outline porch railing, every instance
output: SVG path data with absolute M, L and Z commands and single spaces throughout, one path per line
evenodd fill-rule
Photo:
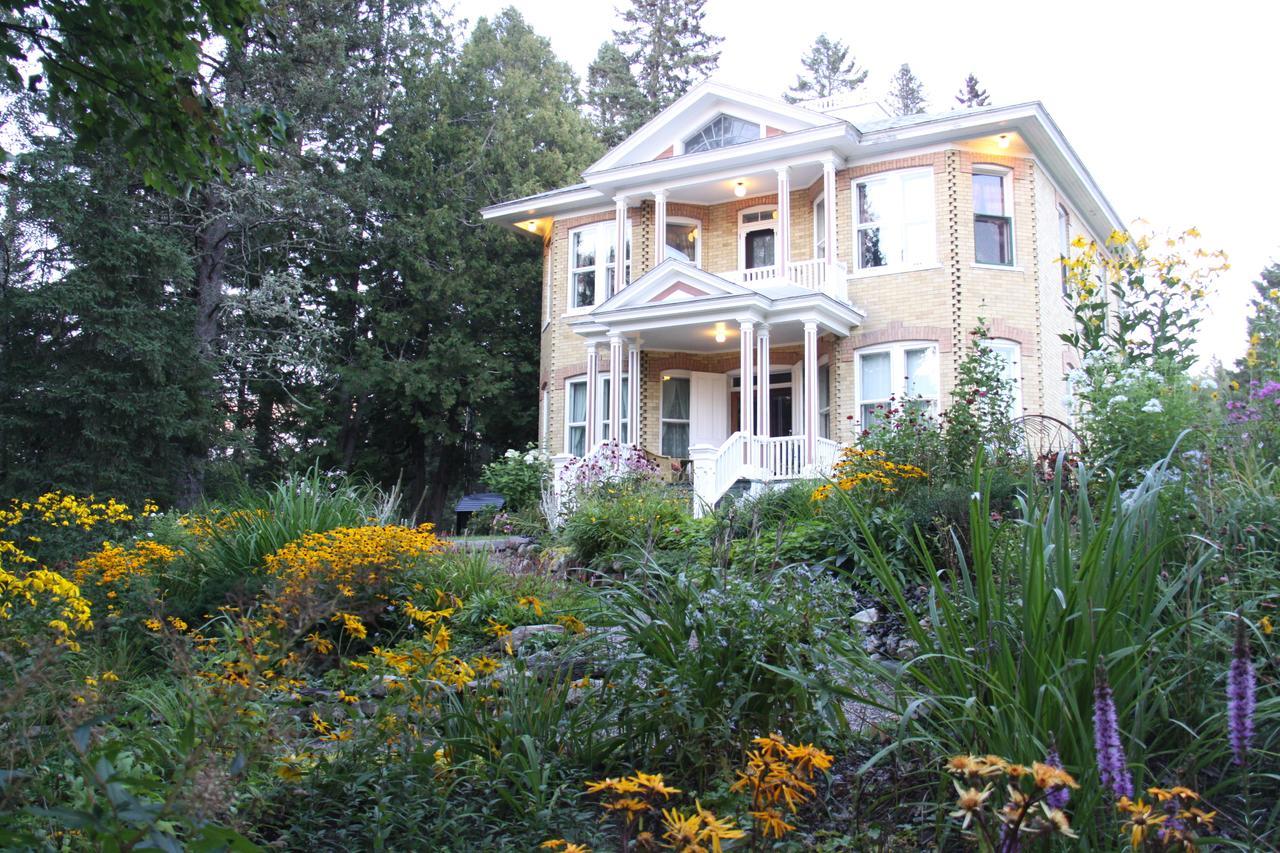
M 788 265 L 786 274 L 781 281 L 818 292 L 824 292 L 836 298 L 847 299 L 845 288 L 847 280 L 847 267 L 845 263 L 836 261 L 829 262 L 825 259 L 791 261 Z M 727 278 L 744 285 L 768 284 L 780 281 L 776 266 L 742 269 L 723 274 Z
M 753 437 L 753 443 L 757 449 L 756 455 L 765 474 L 773 478 L 799 478 L 804 468 L 804 436 L 782 436 L 778 437 Z
M 828 474 L 837 455 L 839 446 L 837 442 L 822 438 L 816 440 L 815 466 L 805 464 L 805 439 L 804 435 L 773 437 L 746 436 L 741 432 L 735 432 L 719 447 L 707 445 L 691 448 L 695 513 L 700 515 L 718 502 L 739 479 L 766 481 L 783 481 Z

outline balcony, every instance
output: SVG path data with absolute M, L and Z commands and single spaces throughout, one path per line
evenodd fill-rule
M 848 276 L 846 263 L 837 261 L 829 262 L 823 258 L 814 260 L 792 261 L 787 265 L 785 273 L 780 277 L 777 265 L 773 266 L 734 270 L 716 274 L 732 282 L 755 289 L 772 285 L 787 284 L 827 295 L 843 301 L 848 301 L 847 281 Z

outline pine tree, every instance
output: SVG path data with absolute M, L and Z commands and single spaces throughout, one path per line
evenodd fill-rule
M 908 63 L 904 63 L 891 79 L 891 85 L 887 96 L 890 108 L 897 116 L 903 116 L 923 113 L 925 109 L 925 99 L 922 82 L 914 75 Z
M 631 6 L 623 14 L 624 28 L 614 31 L 614 39 L 636 72 L 637 80 L 646 102 L 646 119 L 666 107 L 711 73 L 718 65 L 722 37 L 709 34 L 703 30 L 705 0 L 631 0 Z
M 858 68 L 855 59 L 849 56 L 849 47 L 840 40 L 830 40 L 826 34 L 820 34 L 800 62 L 805 71 L 797 76 L 796 82 L 783 97 L 791 104 L 803 100 L 829 97 L 840 93 L 854 90 L 864 82 L 868 74 L 867 70 Z
M 969 108 L 989 105 L 990 99 L 987 91 L 981 88 L 975 75 L 970 72 L 956 97 L 956 101 L 964 107 Z
M 640 126 L 649 112 L 646 101 L 632 72 L 626 57 L 613 42 L 605 42 L 601 46 L 594 61 L 588 66 L 586 106 L 601 140 L 609 148 L 616 146 Z
M 1259 383 L 1280 381 L 1280 264 L 1273 263 L 1263 270 L 1258 279 L 1253 283 L 1256 294 L 1250 305 L 1252 312 L 1247 320 L 1248 340 L 1246 354 L 1237 364 L 1237 369 L 1245 379 Z

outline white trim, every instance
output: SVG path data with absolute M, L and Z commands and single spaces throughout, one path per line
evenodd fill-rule
M 616 218 L 586 224 L 569 230 L 567 237 L 566 281 L 567 285 L 566 304 L 566 314 L 578 314 L 588 312 L 609 299 L 608 280 L 610 268 L 618 266 L 609 262 L 609 252 L 616 247 Z M 588 232 L 595 232 L 594 263 L 590 266 L 576 267 L 577 253 L 574 240 L 577 236 Z M 625 289 L 633 261 L 632 219 L 627 218 L 624 227 L 627 236 L 625 251 L 625 267 L 621 276 L 615 276 L 614 293 Z M 574 305 L 577 292 L 575 276 L 589 271 L 594 271 L 593 300 L 590 304 Z
M 811 249 L 813 258 L 817 260 L 826 258 L 825 249 L 826 236 L 825 219 L 825 211 L 821 219 L 818 214 L 818 205 L 825 205 L 826 196 L 825 191 L 820 193 L 813 200 L 811 205 L 812 237 Z M 823 248 L 823 254 L 819 254 L 819 246 Z
M 936 417 L 940 411 L 941 398 L 940 349 L 938 341 L 920 340 L 903 340 L 859 348 L 854 354 L 854 400 L 855 422 L 860 430 L 867 427 L 863 420 L 863 406 L 887 403 L 890 397 L 865 398 L 863 392 L 863 357 L 885 353 L 889 355 L 890 396 L 901 404 L 906 398 L 906 380 L 905 355 L 908 350 L 928 349 L 932 355 L 937 394 L 932 398 L 923 398 L 930 402 L 930 414 Z
M 588 380 L 587 373 L 565 379 L 564 427 L 563 442 L 564 452 L 569 455 L 574 455 L 570 438 L 572 428 L 583 428 L 585 452 L 590 452 L 590 448 L 586 448 L 588 420 L 576 421 L 570 420 L 571 406 L 570 388 L 574 385 L 582 385 L 585 393 Z M 596 398 L 600 404 L 596 406 L 595 435 L 598 441 L 608 440 L 610 428 L 610 405 L 606 405 L 608 399 L 604 390 L 611 384 L 609 373 L 603 371 L 597 375 Z M 629 390 L 623 400 L 626 404 L 626 416 L 621 417 L 620 431 L 630 437 L 630 396 Z M 629 389 L 629 378 L 625 372 L 622 376 L 622 384 Z M 590 412 L 584 399 L 584 411 L 589 418 Z
M 936 263 L 931 265 L 906 268 L 874 267 L 860 270 L 856 269 L 849 272 L 850 279 L 865 279 L 891 275 L 898 275 L 913 272 L 923 272 L 945 268 L 940 264 Z M 998 267 L 998 269 L 1007 270 L 1007 267 Z
M 779 249 L 779 237 L 781 226 L 780 215 L 777 203 L 757 205 L 741 209 L 737 212 L 738 244 L 738 262 L 737 269 L 746 269 L 746 238 L 749 233 L 762 230 L 772 230 L 774 234 L 774 262 L 776 266 Z M 749 213 L 758 213 L 772 211 L 776 215 L 771 218 L 760 219 L 750 223 L 744 222 L 745 215 Z
M 756 130 L 756 137 L 750 141 L 766 138 L 766 125 L 764 121 L 738 115 L 726 110 L 718 110 L 709 118 L 698 123 L 695 129 L 686 133 L 682 138 L 671 145 L 677 156 L 686 154 L 689 140 L 706 130 L 711 124 L 723 116 L 732 120 L 755 126 Z M 732 145 L 723 145 L 718 147 L 701 149 L 697 153 L 720 150 L 731 147 Z M 734 143 L 734 145 L 747 143 Z
M 584 455 L 589 450 L 586 446 L 588 439 L 589 408 L 584 398 L 584 420 L 580 421 L 570 420 L 572 408 L 571 403 L 572 398 L 570 389 L 573 385 L 582 384 L 584 396 L 587 390 L 588 377 L 584 374 L 576 377 L 566 378 L 564 385 L 564 429 L 563 442 L 564 452 L 569 455 L 574 455 L 572 442 L 570 438 L 572 428 L 577 427 L 583 429 L 583 445 Z
M 853 179 L 850 187 L 852 230 L 852 268 L 857 275 L 870 271 L 897 272 L 922 269 L 937 265 L 937 202 L 933 168 L 929 166 L 889 170 Z M 888 208 L 879 212 L 878 218 L 864 223 L 860 221 L 861 209 L 859 187 L 883 186 Z M 862 266 L 861 234 L 874 230 L 880 234 L 880 251 L 885 264 Z M 907 182 L 927 181 L 927 211 L 908 211 L 906 201 Z M 908 244 L 906 237 L 908 230 L 914 227 L 929 235 L 923 246 L 915 247 Z M 903 259 L 909 253 L 918 259 L 912 262 Z
M 659 380 L 659 416 L 658 447 L 660 455 L 665 455 L 664 442 L 664 434 L 667 423 L 685 424 L 688 430 L 687 441 L 692 441 L 692 412 L 693 408 L 692 391 L 692 371 L 676 369 L 663 371 Z M 679 379 L 689 383 L 689 416 L 684 419 L 666 418 L 664 405 L 665 397 L 661 384 L 672 379 Z
M 994 163 L 974 163 L 972 167 L 972 177 L 970 182 L 971 204 L 974 214 L 971 224 L 974 235 L 974 244 L 975 266 L 984 268 L 1005 269 L 1015 269 L 1017 265 L 1016 217 L 1014 207 L 1013 169 L 1003 165 Z M 978 213 L 972 196 L 974 179 L 979 176 L 999 177 L 1001 181 L 1001 205 L 1009 222 L 1009 264 L 985 261 L 977 261 L 977 245 L 976 228 Z
M 695 257 L 685 262 L 701 268 L 702 264 L 702 251 L 705 234 L 704 226 L 701 220 L 693 217 L 675 216 L 667 216 L 664 229 L 674 224 L 693 225 L 697 233 L 695 239 Z M 663 237 L 663 260 L 668 258 L 667 251 L 666 236 L 664 232 Z

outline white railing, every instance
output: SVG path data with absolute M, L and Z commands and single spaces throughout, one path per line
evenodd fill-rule
M 781 281 L 814 291 L 827 293 L 835 298 L 847 299 L 846 283 L 848 278 L 846 263 L 835 261 L 829 262 L 825 259 L 790 261 L 785 277 Z M 749 269 L 742 269 L 724 273 L 724 277 L 744 285 L 779 283 L 776 265 Z
M 804 469 L 804 436 L 783 436 L 781 437 L 753 437 L 753 443 L 757 449 L 755 455 L 764 474 L 772 479 L 790 479 L 800 477 Z
M 840 446 L 838 442 L 825 438 L 819 437 L 816 441 L 816 455 L 815 462 L 817 467 L 824 473 L 829 473 L 839 453 Z

